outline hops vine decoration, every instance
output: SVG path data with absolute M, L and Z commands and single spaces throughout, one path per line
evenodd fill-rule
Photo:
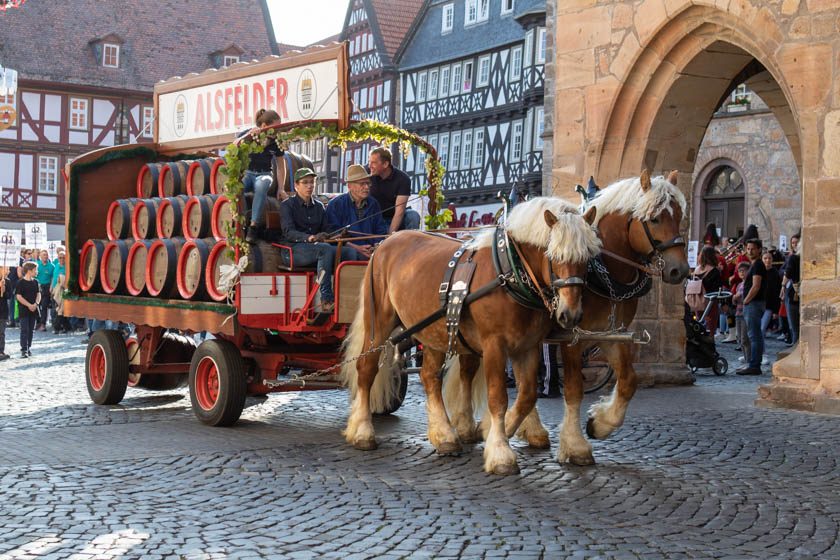
M 261 152 L 267 139 L 272 136 L 280 147 L 284 147 L 295 141 L 306 141 L 325 137 L 331 147 L 345 148 L 348 143 L 372 140 L 384 145 L 398 144 L 402 153 L 407 156 L 412 144 L 416 146 L 426 154 L 425 163 L 427 182 L 426 187 L 420 191 L 420 195 L 428 197 L 429 215 L 425 218 L 428 229 L 438 229 L 446 226 L 453 218 L 451 211 L 443 207 L 445 199 L 442 190 L 442 182 L 445 170 L 434 147 L 416 134 L 389 124 L 371 120 L 363 120 L 351 124 L 348 128 L 339 130 L 336 125 L 317 122 L 285 129 L 281 127 L 265 129 L 257 135 L 238 144 L 231 144 L 226 148 L 225 159 L 228 176 L 224 194 L 230 200 L 233 211 L 232 221 L 225 225 L 227 237 L 233 248 L 238 248 L 241 255 L 249 255 L 250 247 L 237 232 L 242 231 L 245 225 L 245 217 L 238 213 L 239 203 L 244 187 L 242 180 L 252 154 Z

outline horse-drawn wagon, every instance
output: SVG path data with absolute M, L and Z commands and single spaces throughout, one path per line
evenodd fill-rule
M 333 389 L 340 387 L 335 366 L 340 360 L 341 343 L 354 316 L 365 262 L 340 262 L 335 270 L 335 310 L 316 314 L 319 280 L 314 268 L 301 268 L 283 254 L 284 247 L 267 242 L 246 245 L 239 217 L 248 213 L 249 198 L 229 194 L 225 159 L 209 153 L 224 148 L 259 106 L 275 109 L 284 118 L 283 130 L 314 123 L 326 130 L 345 130 L 350 128 L 346 46 L 317 47 L 300 54 L 256 62 L 164 82 L 155 87 L 156 119 L 153 143 L 106 148 L 80 156 L 68 167 L 69 191 L 66 230 L 70 259 L 65 314 L 135 326 L 135 334 L 126 340 L 116 329 L 96 330 L 89 342 L 86 357 L 86 382 L 91 399 L 98 404 L 120 403 L 128 386 L 167 390 L 188 382 L 193 411 L 203 423 L 228 426 L 238 420 L 247 396 L 279 391 Z M 287 152 L 275 161 L 273 195 L 289 189 L 295 168 L 312 163 Z M 395 381 L 401 384 L 395 398 L 380 411 L 389 413 L 400 406 L 407 382 L 403 372 Z M 265 210 L 266 224 L 278 223 L 278 201 L 271 196 Z M 213 335 L 196 346 L 192 333 L 208 333 Z

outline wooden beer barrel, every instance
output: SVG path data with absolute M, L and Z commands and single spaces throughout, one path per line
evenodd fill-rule
M 228 178 L 225 161 L 223 157 L 212 160 L 210 176 L 210 194 L 220 194 L 225 192 L 225 183 Z
M 219 283 L 222 265 L 230 265 L 234 263 L 233 254 L 227 241 L 219 241 L 212 248 L 208 257 L 205 272 L 206 291 L 210 299 L 217 301 L 225 301 L 228 294 L 219 288 Z M 274 247 L 268 242 L 260 241 L 251 246 L 248 266 L 244 272 L 274 272 L 278 271 L 281 260 L 280 250 Z
M 211 169 L 213 164 L 214 158 L 208 158 L 193 161 L 190 165 L 187 173 L 186 186 L 186 193 L 191 196 L 210 194 L 212 193 L 211 184 Z
M 185 242 L 184 238 L 156 239 L 147 250 L 145 286 L 148 294 L 153 297 L 177 297 L 177 289 L 176 285 L 178 256 Z
M 289 193 L 294 193 L 294 175 L 297 170 L 301 168 L 306 167 L 314 170 L 313 162 L 307 156 L 290 151 L 286 151 L 283 155 L 273 159 L 274 171 L 277 183 L 277 189 L 282 188 Z
M 132 213 L 137 203 L 140 199 L 133 198 L 115 200 L 109 207 L 106 217 L 106 235 L 109 240 L 128 238 L 131 234 Z
M 157 192 L 161 168 L 165 163 L 148 163 L 141 168 L 138 174 L 136 189 L 138 198 L 150 198 Z
M 211 222 L 213 206 L 219 195 L 202 195 L 204 196 L 191 197 L 185 205 L 182 215 L 182 233 L 187 240 L 193 240 L 208 237 L 211 232 Z
M 101 284 L 99 278 L 99 270 L 101 259 L 107 240 L 87 240 L 83 245 L 80 253 L 79 270 L 79 276 L 78 280 L 80 289 L 85 292 L 94 292 L 99 291 Z
M 192 162 L 188 160 L 182 160 L 164 164 L 160 171 L 158 186 L 158 193 L 161 198 L 176 196 L 186 192 L 186 179 L 189 166 Z
M 211 250 L 216 241 L 213 239 L 195 239 L 186 242 L 182 248 L 178 259 L 176 281 L 178 291 L 185 300 L 202 299 L 206 294 L 206 289 L 204 276 L 207 262 Z
M 138 296 L 145 290 L 145 284 L 148 250 L 153 241 L 143 239 L 135 241 L 132 245 L 128 253 L 126 264 L 125 283 L 127 292 L 131 295 Z
M 156 217 L 162 199 L 158 198 L 153 198 L 140 201 L 135 205 L 131 221 L 131 228 L 132 234 L 135 240 L 150 239 L 157 237 Z
M 233 210 L 231 202 L 226 196 L 220 195 L 216 200 L 213 206 L 211 214 L 211 233 L 215 239 L 220 240 L 227 238 L 226 225 L 232 221 L 233 214 Z
M 129 250 L 133 242 L 129 240 L 119 239 L 110 241 L 106 244 L 102 254 L 100 265 L 100 279 L 103 291 L 108 294 L 118 293 L 124 291 L 125 285 L 125 281 L 126 263 Z
M 160 205 L 158 207 L 156 217 L 156 227 L 157 233 L 160 238 L 169 238 L 181 235 L 182 219 L 182 215 L 183 209 L 189 197 L 185 195 L 178 195 L 180 196 L 161 199 Z

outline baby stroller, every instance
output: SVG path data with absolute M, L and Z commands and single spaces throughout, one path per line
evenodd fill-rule
M 732 293 L 721 289 L 715 292 L 708 293 L 704 296 L 708 301 L 701 318 L 694 319 L 692 312 L 686 304 L 684 321 L 686 328 L 686 363 L 694 374 L 700 368 L 712 368 L 715 375 L 722 376 L 728 372 L 728 361 L 717 352 L 714 338 L 705 327 L 705 317 L 710 311 L 715 300 L 720 301 L 730 298 Z

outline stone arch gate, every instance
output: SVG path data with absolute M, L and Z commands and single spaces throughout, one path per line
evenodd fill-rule
M 556 194 L 569 196 L 574 185 L 594 174 L 600 185 L 638 173 L 644 166 L 660 174 L 676 168 L 688 200 L 697 152 L 713 112 L 738 83 L 746 82 L 771 107 L 787 138 L 802 180 L 803 281 L 801 342 L 797 351 L 775 365 L 773 382 L 760 390 L 763 404 L 840 412 L 840 250 L 840 49 L 840 0 L 611 0 L 560 0 L 548 3 L 555 16 L 551 35 L 554 67 L 546 97 L 550 118 L 546 124 L 553 137 L 550 181 Z M 672 380 L 675 372 L 685 371 L 681 288 L 658 284 L 641 306 L 638 324 L 654 334 L 655 345 L 638 358 L 640 376 Z

